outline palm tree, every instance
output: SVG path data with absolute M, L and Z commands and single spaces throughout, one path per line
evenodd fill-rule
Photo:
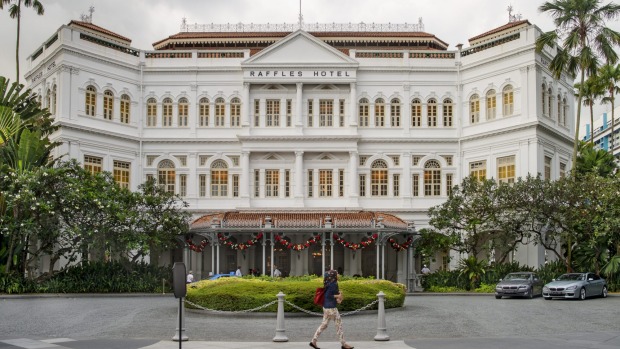
M 5 4 L 10 5 L 8 10 L 11 18 L 17 19 L 17 28 L 16 51 L 16 82 L 19 83 L 19 50 L 20 38 L 21 16 L 21 9 L 22 5 L 25 7 L 31 7 L 35 10 L 38 15 L 44 15 L 44 8 L 42 4 L 39 0 L 0 0 L 0 9 L 3 9 Z
M 611 124 L 610 147 L 610 151 L 612 154 L 615 147 L 614 143 L 615 133 L 615 94 L 620 93 L 620 65 L 614 66 L 610 64 L 606 64 L 599 69 L 598 78 L 602 87 L 605 89 L 608 95 L 603 98 L 603 102 L 609 102 L 611 105 Z
M 551 2 L 546 2 L 538 8 L 540 12 L 548 12 L 553 19 L 556 29 L 544 33 L 536 40 L 536 51 L 541 52 L 545 46 L 555 47 L 557 42 L 562 41 L 561 46 L 557 46 L 557 52 L 549 64 L 549 68 L 557 79 L 565 72 L 574 76 L 580 71 L 580 86 L 584 85 L 586 73 L 593 76 L 597 70 L 600 55 L 606 62 L 615 63 L 618 59 L 618 55 L 614 50 L 614 46 L 620 45 L 620 34 L 606 26 L 606 20 L 612 20 L 620 16 L 620 6 L 613 3 L 602 5 L 600 0 L 555 0 Z M 577 115 L 573 156 L 573 165 L 576 161 L 578 148 L 581 107 L 583 96 L 578 89 Z
M 596 100 L 602 96 L 603 92 L 603 88 L 600 84 L 599 80 L 594 76 L 589 76 L 583 85 L 579 83 L 575 84 L 575 88 L 578 92 L 578 96 L 580 92 L 583 99 L 583 105 L 589 107 L 590 111 L 590 124 L 591 128 L 590 133 L 590 143 L 594 145 L 594 124 L 593 107 L 596 103 Z
M 613 155 L 611 153 L 601 149 L 595 149 L 591 143 L 580 142 L 579 149 L 579 153 L 575 167 L 575 171 L 577 178 L 581 178 L 590 173 L 594 173 L 601 177 L 611 177 L 616 173 L 618 166 Z

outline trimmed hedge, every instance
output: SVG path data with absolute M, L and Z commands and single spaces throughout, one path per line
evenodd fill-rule
M 276 295 L 282 291 L 286 296 L 286 300 L 304 309 L 319 312 L 321 308 L 313 303 L 314 294 L 317 287 L 323 287 L 322 278 L 310 276 L 298 278 L 271 278 L 267 277 L 253 278 L 222 278 L 215 280 L 204 280 L 191 284 L 188 288 L 186 299 L 191 302 L 208 309 L 227 311 L 238 311 L 256 308 L 277 299 Z M 355 310 L 367 305 L 377 299 L 376 295 L 382 290 L 385 294 L 385 308 L 403 307 L 405 296 L 405 286 L 390 281 L 369 279 L 351 279 L 339 281 L 339 287 L 344 296 L 343 302 L 337 307 L 343 312 Z M 269 307 L 263 308 L 258 312 L 277 312 L 277 302 Z M 288 312 L 300 312 L 298 310 L 285 303 L 284 310 Z M 368 309 L 378 309 L 376 304 Z M 195 308 L 187 303 L 187 308 Z

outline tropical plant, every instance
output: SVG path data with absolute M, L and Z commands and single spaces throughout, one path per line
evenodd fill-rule
M 594 148 L 592 143 L 580 142 L 579 151 L 575 168 L 576 177 L 582 177 L 590 172 L 602 177 L 608 177 L 612 176 L 616 173 L 618 166 L 612 153 L 599 149 Z
M 609 63 L 616 63 L 618 56 L 613 47 L 620 44 L 620 34 L 606 26 L 606 21 L 615 19 L 620 16 L 620 6 L 613 3 L 602 5 L 600 0 L 555 0 L 550 2 L 546 2 L 539 7 L 539 11 L 549 13 L 553 19 L 556 29 L 544 33 L 536 40 L 536 51 L 541 53 L 546 46 L 553 48 L 557 46 L 556 54 L 549 63 L 549 68 L 557 79 L 565 72 L 574 76 L 579 70 L 580 76 L 580 86 L 584 85 L 586 75 L 595 75 L 599 64 L 599 56 Z M 573 163 L 576 163 L 578 148 L 580 118 L 583 95 L 579 89 L 576 119 L 575 140 L 573 152 Z M 556 45 L 561 40 L 561 46 Z
M 610 146 L 609 151 L 613 153 L 615 146 L 615 96 L 616 94 L 620 93 L 620 64 L 616 65 L 606 64 L 599 69 L 598 75 L 598 79 L 602 88 L 604 88 L 607 94 L 603 99 L 603 102 L 611 104 L 611 123 Z
M 19 82 L 20 75 L 19 72 L 19 51 L 20 41 L 21 19 L 21 12 L 22 6 L 27 7 L 31 7 L 35 10 L 38 15 L 44 15 L 44 8 L 42 4 L 39 0 L 0 0 L 0 9 L 4 9 L 4 5 L 9 5 L 8 9 L 10 17 L 17 20 L 17 27 L 16 50 L 16 81 Z
M 578 92 L 577 97 L 581 94 L 583 101 L 583 105 L 589 107 L 590 111 L 590 143 L 594 145 L 594 112 L 593 110 L 597 100 L 603 95 L 604 90 L 596 76 L 589 76 L 583 85 L 579 83 L 575 84 L 575 88 Z
M 469 289 L 472 290 L 476 289 L 480 283 L 482 277 L 486 272 L 488 265 L 487 261 L 483 259 L 479 259 L 472 255 L 459 261 L 459 268 L 460 274 L 465 276 L 469 281 Z

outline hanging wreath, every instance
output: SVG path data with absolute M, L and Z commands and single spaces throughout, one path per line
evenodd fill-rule
M 208 241 L 205 239 L 204 239 L 197 245 L 193 243 L 192 239 L 187 239 L 186 242 L 188 245 L 190 250 L 194 251 L 195 252 L 203 252 L 204 248 L 208 245 Z
M 397 242 L 394 238 L 389 238 L 388 242 L 389 242 L 392 248 L 398 252 L 408 249 L 412 242 L 413 242 L 413 238 L 411 236 L 407 238 L 407 239 L 402 245 Z
M 371 244 L 377 239 L 378 235 L 379 234 L 374 234 L 359 243 L 356 243 L 348 242 L 341 238 L 336 234 L 333 234 L 333 239 L 337 242 L 350 249 L 354 251 L 365 248 Z
M 218 233 L 218 239 L 223 242 L 221 243 L 224 245 L 228 246 L 232 249 L 239 250 L 244 250 L 249 248 L 258 243 L 261 238 L 262 238 L 263 234 L 264 233 L 258 233 L 257 236 L 252 239 L 251 239 L 244 243 L 233 243 L 230 239 L 225 237 L 222 233 Z
M 318 235 L 313 237 L 309 239 L 304 243 L 299 244 L 293 243 L 290 242 L 286 240 L 279 235 L 275 235 L 275 240 L 281 244 L 286 248 L 288 249 L 292 249 L 296 251 L 300 251 L 305 249 L 309 247 L 311 245 L 316 243 L 322 239 Z

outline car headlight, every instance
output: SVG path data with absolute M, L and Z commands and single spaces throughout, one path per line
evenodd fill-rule
M 574 290 L 578 287 L 576 285 L 573 285 L 566 287 L 566 290 Z
M 496 290 L 501 290 L 502 288 L 502 286 L 498 285 L 496 286 Z
M 518 288 L 521 289 L 525 289 L 529 286 L 525 285 L 519 285 Z
M 550 289 L 546 286 L 543 287 L 543 292 L 548 292 L 549 290 Z

